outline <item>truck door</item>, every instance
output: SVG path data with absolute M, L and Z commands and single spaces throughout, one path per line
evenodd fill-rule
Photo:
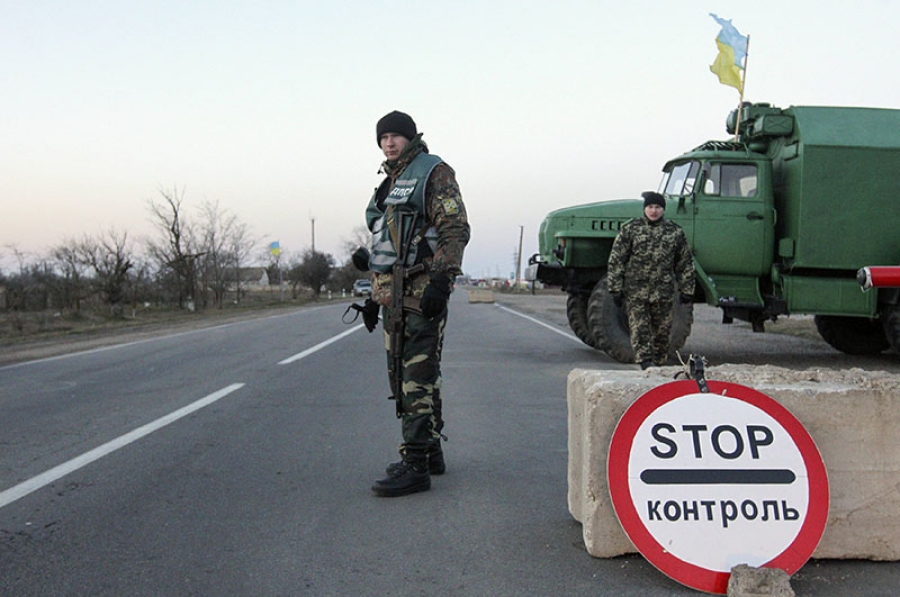
M 685 233 L 689 243 L 693 248 L 694 240 L 694 210 L 688 198 L 693 194 L 701 166 L 701 162 L 694 160 L 666 166 L 659 188 L 659 192 L 675 201 L 668 201 L 665 217 L 681 226 Z
M 773 256 L 774 216 L 770 191 L 765 183 L 767 179 L 764 164 L 756 162 L 744 163 L 706 162 L 703 167 L 702 185 L 693 196 L 694 227 L 693 232 L 693 248 L 696 258 L 708 274 L 759 276 L 766 274 L 769 270 Z

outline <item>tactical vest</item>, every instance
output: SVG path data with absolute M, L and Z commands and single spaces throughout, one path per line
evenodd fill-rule
M 388 273 L 396 262 L 401 251 L 406 255 L 404 266 L 409 267 L 418 263 L 435 252 L 437 247 L 437 235 L 433 226 L 426 227 L 425 188 L 429 177 L 435 166 L 442 162 L 441 158 L 423 152 L 414 158 L 391 187 L 389 177 L 375 190 L 366 211 L 367 225 L 372 234 L 369 268 L 378 273 Z M 379 196 L 387 194 L 379 207 Z M 421 247 L 423 239 L 427 244 Z

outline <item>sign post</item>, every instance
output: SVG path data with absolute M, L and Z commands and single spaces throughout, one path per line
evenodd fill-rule
M 731 568 L 737 565 L 781 568 L 790 575 L 803 566 L 815 549 L 824 531 L 828 512 L 828 484 L 825 466 L 811 437 L 796 418 L 776 401 L 753 389 L 738 384 L 708 380 L 704 387 L 693 380 L 674 381 L 650 390 L 630 406 L 621 419 L 612 437 L 608 460 L 608 479 L 613 506 L 624 530 L 641 554 L 662 572 L 689 587 L 713 593 L 725 594 Z

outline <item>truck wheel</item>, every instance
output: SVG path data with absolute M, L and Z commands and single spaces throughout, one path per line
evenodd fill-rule
M 881 353 L 890 346 L 883 326 L 879 324 L 878 320 L 856 317 L 815 315 L 814 321 L 820 336 L 833 348 L 850 355 L 872 355 Z
M 604 274 L 595 286 L 588 302 L 588 321 L 593 334 L 596 346 L 617 361 L 624 363 L 634 363 L 634 355 L 630 341 L 630 333 L 626 315 L 624 309 L 616 306 L 607 288 L 607 279 Z
M 566 305 L 566 311 L 569 324 L 576 336 L 584 343 L 593 348 L 597 348 L 595 340 L 589 324 L 587 315 L 588 297 L 581 294 L 569 293 Z
M 678 356 L 676 352 L 682 349 L 691 333 L 693 321 L 693 304 L 682 304 L 676 299 L 674 305 L 674 317 L 672 329 L 670 333 L 670 338 L 668 356 L 669 361 L 678 363 Z
M 892 350 L 897 353 L 900 353 L 900 304 L 895 305 L 882 305 L 882 323 L 885 336 Z
M 619 362 L 626 363 L 634 363 L 634 354 L 630 340 L 630 332 L 626 314 L 623 308 L 617 307 L 607 289 L 606 276 L 603 276 L 592 291 L 588 306 L 588 318 L 597 347 Z M 676 301 L 674 307 L 674 320 L 670 335 L 669 352 L 668 356 L 670 361 L 676 357 L 676 352 L 683 347 L 691 332 L 693 320 L 693 305 L 683 305 Z

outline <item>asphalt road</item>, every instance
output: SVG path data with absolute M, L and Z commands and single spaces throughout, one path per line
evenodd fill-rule
M 400 429 L 389 400 L 381 334 L 340 323 L 344 305 L 308 308 L 285 314 L 0 368 L 0 595 L 493 595 L 695 595 L 636 556 L 597 560 L 585 552 L 580 527 L 567 511 L 565 378 L 573 367 L 628 368 L 583 345 L 570 334 L 556 311 L 531 310 L 523 304 L 470 304 L 460 291 L 454 295 L 444 354 L 447 474 L 435 478 L 430 492 L 395 499 L 375 498 L 369 486 L 395 458 Z M 791 581 L 798 595 L 893 595 L 900 584 L 900 563 L 811 561 Z

